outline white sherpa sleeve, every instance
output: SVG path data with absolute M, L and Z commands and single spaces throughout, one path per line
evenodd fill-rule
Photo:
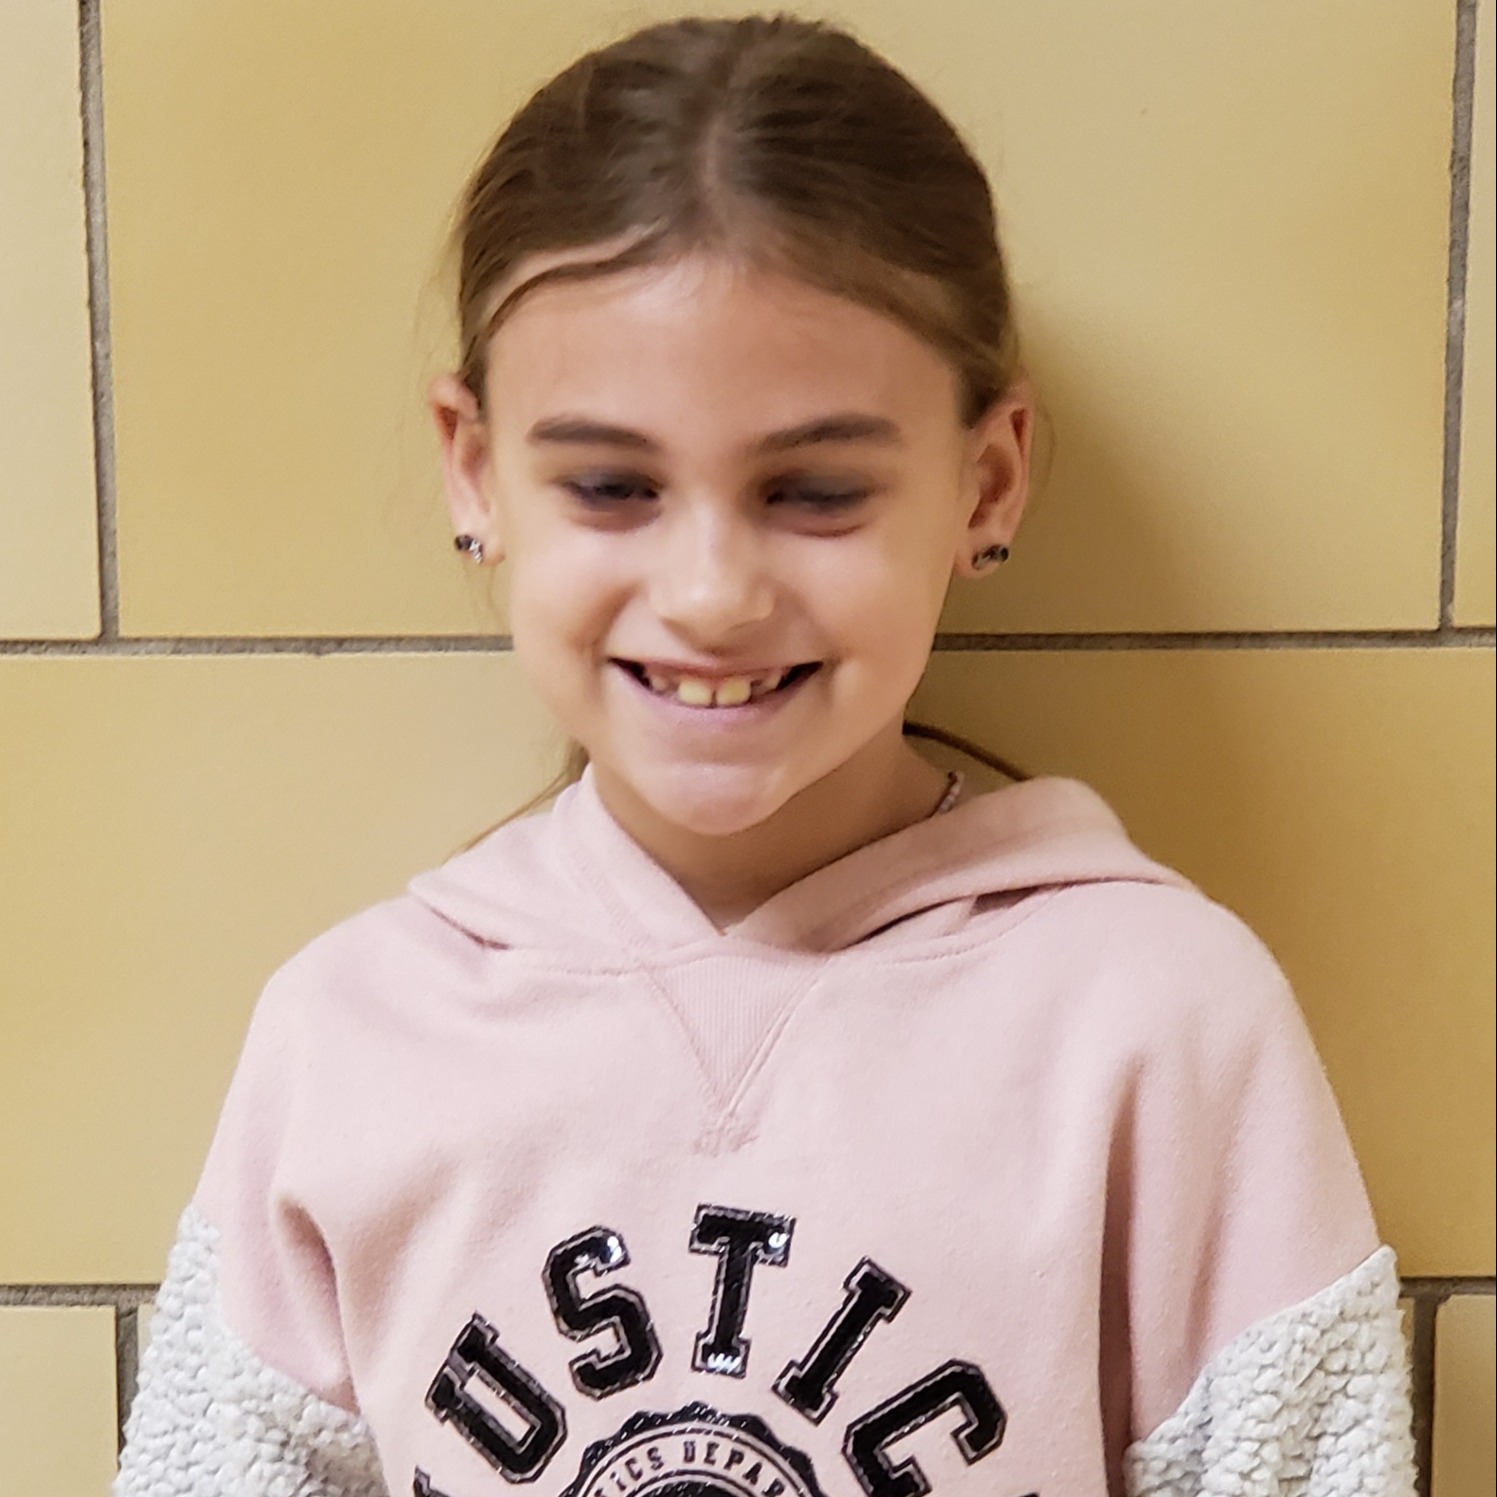
M 1126 1439 L 1120 1439 L 1122 1490 L 1134 1497 L 1412 1497 L 1415 1489 L 1409 1370 L 1394 1250 L 1380 1241 L 1363 1180 L 1328 1080 L 1297 1002 L 1272 958 L 1238 921 L 1212 920 L 1203 938 L 1169 959 L 1176 995 L 1167 1003 L 1158 1043 L 1141 1056 L 1118 1142 L 1111 1224 L 1112 1345 L 1128 1369 Z
M 1247 1329 L 1208 1360 L 1179 1409 L 1125 1452 L 1125 1475 L 1129 1497 L 1182 1497 L 1196 1493 L 1220 1497 L 1413 1497 L 1415 1490 L 1407 1357 L 1398 1308 L 1398 1282 L 1392 1249 L 1384 1246 L 1325 1290 Z
M 130 1411 L 114 1497 L 388 1497 L 372 1435 L 362 1418 L 320 1398 L 259 1358 L 224 1321 L 219 1303 L 218 1232 L 194 1205 L 182 1217 L 155 1308 L 150 1340 L 142 1359 L 138 1390 Z
M 196 1190 L 181 1218 L 161 1286 L 127 1427 L 114 1497 L 388 1497 L 374 1438 L 360 1411 L 345 1344 L 335 1267 L 298 1163 L 327 1151 L 304 1107 L 309 1094 L 340 1083 L 336 1056 L 309 1040 L 316 986 L 283 969 L 265 988 L 252 1018 Z

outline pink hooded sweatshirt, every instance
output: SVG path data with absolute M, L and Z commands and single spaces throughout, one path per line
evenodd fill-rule
M 259 1001 L 196 1193 L 180 1222 L 127 1430 L 117 1497 L 491 1497 L 517 1486 L 545 1497 L 1063 1497 L 1209 1493 L 1216 1497 L 1407 1497 L 1413 1490 L 1409 1389 L 1393 1250 L 1381 1243 L 1337 1107 L 1297 1006 L 1271 956 L 1237 919 L 1136 849 L 1098 796 L 1073 780 L 1043 779 L 980 795 L 823 866 L 723 932 L 610 816 L 589 773 L 543 813 L 513 823 L 318 938 L 275 973 Z

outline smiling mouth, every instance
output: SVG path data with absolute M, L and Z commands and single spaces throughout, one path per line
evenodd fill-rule
M 627 672 L 654 694 L 693 707 L 718 709 L 740 707 L 784 691 L 817 671 L 821 662 L 807 662 L 752 676 L 729 677 L 712 680 L 705 678 L 661 672 L 634 661 L 613 658 L 611 662 Z

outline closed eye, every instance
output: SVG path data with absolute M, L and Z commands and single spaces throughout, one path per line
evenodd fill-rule
M 564 481 L 561 486 L 590 506 L 600 508 L 606 508 L 618 505 L 636 497 L 648 487 L 627 479 L 612 479 L 593 483 L 584 483 L 568 480 Z
M 641 498 L 652 499 L 657 496 L 652 485 L 629 478 L 620 477 L 588 482 L 564 480 L 561 486 L 591 508 L 602 509 L 615 508 Z M 790 485 L 770 491 L 770 502 L 789 502 L 817 513 L 835 513 L 852 507 L 871 495 L 870 489 L 831 489 L 808 485 Z
M 834 513 L 851 508 L 869 496 L 871 491 L 866 489 L 848 490 L 824 490 L 811 487 L 793 487 L 784 491 L 789 497 L 789 501 L 799 507 L 804 507 L 819 513 Z

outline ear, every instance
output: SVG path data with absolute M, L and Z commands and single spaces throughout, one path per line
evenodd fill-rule
M 494 480 L 489 430 L 472 392 L 454 373 L 442 373 L 433 378 L 428 388 L 428 405 L 434 419 L 441 447 L 440 457 L 444 492 L 455 535 L 472 535 L 482 543 L 485 565 L 503 559 L 503 543 Z
M 974 556 L 993 546 L 1011 546 L 1029 497 L 1035 410 L 1032 386 L 1026 377 L 1020 375 L 968 433 L 963 469 L 962 503 L 965 520 L 952 566 L 955 574 L 970 578 L 983 574 L 973 563 Z

